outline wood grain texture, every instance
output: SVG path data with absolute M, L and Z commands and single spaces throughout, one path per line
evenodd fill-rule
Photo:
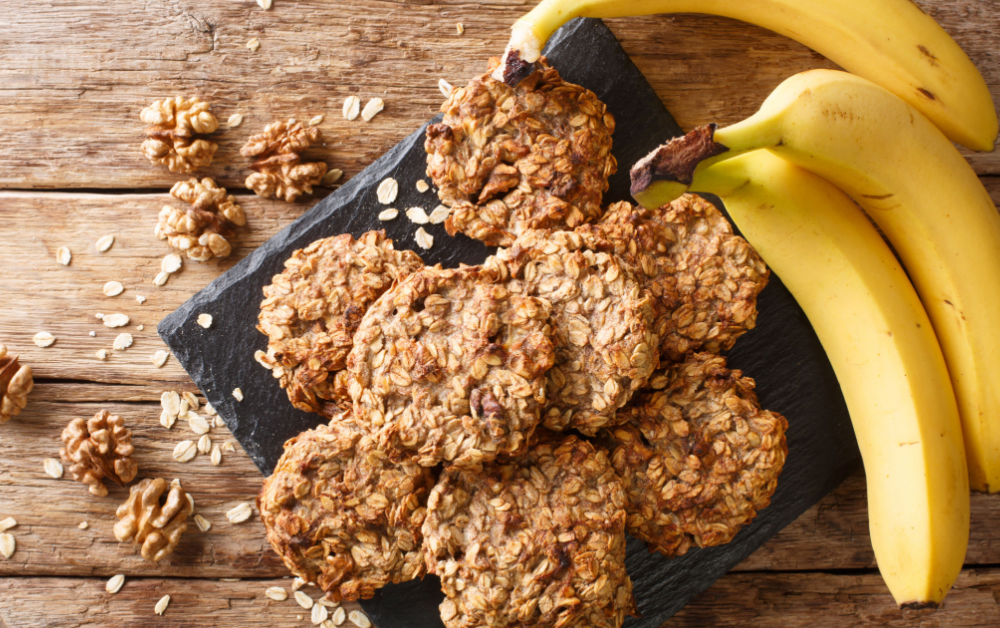
M 531 5 L 517 0 L 488 2 L 375 0 L 366 3 L 325 0 L 276 1 L 271 11 L 261 11 L 253 1 L 157 0 L 130 3 L 83 0 L 54 3 L 8 0 L 0 28 L 0 111 L 5 123 L 0 131 L 0 188 L 166 188 L 179 177 L 148 163 L 139 152 L 143 128 L 137 112 L 156 98 L 196 94 L 210 101 L 221 122 L 237 111 L 246 115 L 242 127 L 219 130 L 213 138 L 221 144 L 214 164 L 203 171 L 228 187 L 242 187 L 248 162 L 237 151 L 248 136 L 277 118 L 325 116 L 326 143 L 310 154 L 353 175 L 433 115 L 443 99 L 436 86 L 440 77 L 460 85 L 484 69 L 486 57 L 502 53 L 510 24 Z M 751 114 L 778 83 L 794 72 L 833 65 L 802 45 L 762 29 L 723 18 L 677 15 L 612 20 L 608 24 L 684 128 L 711 121 L 730 123 Z M 1000 15 L 993 0 L 919 1 L 967 51 L 1000 98 L 1000 67 L 996 42 L 1000 34 Z M 387 109 L 369 123 L 343 120 L 340 112 L 345 96 L 383 97 Z M 971 155 L 972 164 L 980 174 L 1000 174 L 1000 154 Z M 260 39 L 260 50 L 251 53 L 244 45 L 252 38 Z M 466 33 L 457 36 L 454 23 L 463 21 Z

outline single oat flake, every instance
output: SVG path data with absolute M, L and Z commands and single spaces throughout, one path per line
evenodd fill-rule
M 115 594 L 121 589 L 124 584 L 125 580 L 125 574 L 117 574 L 110 579 L 106 584 L 106 590 L 108 593 Z
M 272 5 L 272 0 L 257 0 L 258 5 L 259 5 L 262 9 L 267 10 L 271 9 Z
M 371 628 L 371 623 L 368 617 L 363 613 L 359 611 L 355 610 L 349 613 L 349 618 L 351 622 L 355 624 L 359 628 Z
M 323 122 L 325 116 L 321 114 L 314 117 L 309 120 L 308 123 L 309 126 L 317 126 Z
M 212 527 L 210 522 L 200 515 L 196 514 L 193 518 L 198 529 L 202 532 L 208 532 Z
M 324 606 L 320 604 L 316 604 L 311 608 L 310 619 L 314 625 L 319 625 L 328 619 L 329 613 L 328 609 Z
M 241 389 L 237 387 L 233 390 L 232 395 L 237 401 L 241 401 L 245 398 Z
M 13 555 L 16 550 L 16 542 L 14 537 L 8 533 L 2 533 L 0 536 L 0 552 L 4 557 L 8 559 Z
M 113 342 L 113 348 L 116 350 L 125 350 L 133 344 L 133 338 L 131 334 L 127 333 L 122 333 L 117 336 Z
M 329 169 L 322 179 L 321 184 L 326 187 L 331 186 L 335 184 L 341 179 L 343 175 L 343 171 L 339 169 Z
M 213 322 L 213 318 L 210 314 L 202 313 L 197 318 L 197 324 L 202 327 L 206 329 L 210 328 Z
M 114 243 L 116 236 L 108 234 L 101 237 L 96 241 L 96 248 L 98 252 L 105 252 L 109 250 Z
M 424 249 L 429 249 L 433 246 L 434 240 L 433 236 L 428 233 L 421 227 L 417 229 L 414 237 L 417 244 Z
M 294 592 L 294 597 L 297 603 L 303 608 L 308 610 L 312 608 L 314 603 L 313 599 L 303 592 L 298 590 Z
M 152 362 L 155 367 L 159 368 L 163 366 L 169 357 L 169 353 L 162 350 L 158 350 L 152 357 Z
M 78 529 L 82 530 L 86 530 L 89 528 L 89 524 L 87 521 L 83 521 L 77 525 Z
M 159 286 L 163 286 L 167 281 L 169 277 L 169 273 L 163 272 L 157 274 L 153 281 L 154 285 Z
M 171 599 L 170 595 L 165 595 L 157 602 L 154 608 L 155 615 L 163 615 Z M 270 2 L 270 0 L 265 1 Z M 264 1 L 266 0 L 259 0 Z
M 33 342 L 39 347 L 44 348 L 52 345 L 56 340 L 54 336 L 48 332 L 37 332 L 33 337 Z
M 212 446 L 210 457 L 210 461 L 213 466 L 220 466 L 222 462 L 222 452 L 220 447 L 217 443 Z
M 416 188 L 419 193 L 423 193 L 427 192 L 430 188 L 429 184 L 423 179 L 419 179 L 415 185 Z
M 376 189 L 376 194 L 378 202 L 384 205 L 389 205 L 396 199 L 398 192 L 398 182 L 394 179 L 390 177 L 383 180 Z
M 360 100 L 358 96 L 352 95 L 346 98 L 343 107 L 343 117 L 350 121 L 356 119 L 359 114 L 360 108 Z
M 147 300 L 145 296 L 139 295 L 136 296 L 136 300 L 140 305 L 142 304 Z
M 111 297 L 116 296 L 122 293 L 124 289 L 123 285 L 117 281 L 108 281 L 103 286 L 102 290 L 105 296 Z
M 230 523 L 237 524 L 248 520 L 252 516 L 253 512 L 251 506 L 248 502 L 242 502 L 228 511 L 227 511 L 226 516 Z
M 57 249 L 56 254 L 56 259 L 59 264 L 66 266 L 70 264 L 72 257 L 71 250 L 70 252 L 69 248 L 64 246 Z
M 421 207 L 412 207 L 406 210 L 406 214 L 410 221 L 416 224 L 428 224 L 429 218 L 425 210 Z
M 253 38 L 246 43 L 246 47 L 252 52 L 256 52 L 260 46 L 260 42 L 258 38 Z M 242 116 L 241 119 L 242 122 Z
M 454 89 L 453 85 L 443 78 L 438 80 L 438 87 L 441 92 L 446 98 L 449 97 Z
M 0 522 L 0 533 L 5 532 L 10 529 L 17 526 L 17 521 L 12 517 L 8 517 L 1 521 Z
M 463 23 L 459 22 L 460 23 L 456 23 L 456 31 L 458 35 L 460 35 L 464 34 L 465 28 Z
M 121 313 L 114 313 L 116 314 L 106 315 L 103 319 L 103 323 L 106 327 L 113 328 L 121 327 L 127 325 L 130 319 L 129 319 L 128 315 Z
M 394 208 L 390 208 L 385 210 L 384 210 L 378 214 L 378 219 L 383 222 L 393 220 L 398 217 L 398 210 Z
M 182 259 L 178 253 L 171 253 L 164 257 L 161 263 L 161 271 L 170 274 L 178 271 L 182 265 Z
M 450 214 L 450 208 L 444 205 L 438 205 L 431 213 L 429 216 L 429 222 L 432 224 L 441 224 L 447 219 Z
M 203 417 L 189 411 L 187 415 L 188 417 L 189 425 L 192 431 L 199 435 L 206 435 L 210 430 L 210 426 L 207 420 Z
M 95 354 L 98 359 L 103 360 L 107 359 L 108 353 L 106 349 L 99 349 Z
M 185 463 L 194 459 L 197 454 L 197 448 L 195 443 L 189 440 L 185 440 L 177 444 L 174 449 L 172 454 L 173 458 L 179 462 Z
M 364 121 L 370 121 L 380 112 L 384 109 L 384 101 L 380 98 L 376 97 L 368 101 L 361 113 L 361 116 Z
M 336 609 L 333 613 L 332 617 L 332 621 L 335 626 L 339 626 L 343 624 L 346 619 L 346 611 L 341 607 Z
M 54 479 L 61 479 L 64 472 L 63 466 L 60 461 L 53 458 L 47 458 L 43 460 L 43 466 L 46 474 Z
M 286 600 L 288 596 L 287 592 L 284 588 L 276 586 L 266 588 L 265 592 L 265 596 L 273 600 L 278 601 L 282 601 Z
M 200 453 L 204 454 L 208 454 L 212 449 L 212 444 L 211 439 L 209 435 L 206 434 L 201 436 L 197 443 L 197 448 Z
M 239 113 L 233 113 L 228 119 L 227 123 L 230 128 L 236 128 L 242 123 L 243 119 L 243 115 Z M 250 42 L 257 41 L 256 38 Z M 249 48 L 249 42 L 248 45 Z

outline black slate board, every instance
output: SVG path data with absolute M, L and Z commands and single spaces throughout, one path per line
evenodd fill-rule
M 440 225 L 426 227 L 436 240 L 431 251 L 419 251 L 412 238 L 417 226 L 402 218 L 382 224 L 377 219 L 376 185 L 389 175 L 401 182 L 396 207 L 422 206 L 429 209 L 437 203 L 433 191 L 419 195 L 413 184 L 425 175 L 422 127 L 163 320 L 158 327 L 159 333 L 263 473 L 270 473 L 286 439 L 321 422 L 318 416 L 293 409 L 274 378 L 253 359 L 254 351 L 266 349 L 265 338 L 254 330 L 262 290 L 290 254 L 314 240 L 346 232 L 356 235 L 383 227 L 400 248 L 416 249 L 428 264 L 480 263 L 490 251 L 486 246 L 465 237 L 449 238 Z M 849 418 L 835 375 L 806 317 L 777 277 L 773 278 L 759 298 L 758 327 L 743 337 L 729 354 L 729 363 L 756 379 L 762 405 L 789 418 L 789 456 L 771 506 L 726 546 L 694 551 L 674 561 L 647 552 L 643 544 L 629 538 L 627 561 L 642 618 L 627 620 L 628 628 L 655 628 L 840 483 L 858 464 L 860 459 Z M 613 151 L 620 165 L 604 201 L 628 200 L 629 166 L 665 140 L 683 133 L 612 34 L 600 20 L 578 19 L 566 25 L 550 41 L 545 53 L 564 78 L 593 90 L 607 105 L 617 120 Z M 436 608 L 442 598 L 435 576 L 422 581 L 389 586 L 362 604 L 379 628 L 441 628 Z M 213 328 L 205 330 L 195 323 L 199 313 L 213 314 Z M 230 391 L 241 387 L 245 400 L 236 403 Z

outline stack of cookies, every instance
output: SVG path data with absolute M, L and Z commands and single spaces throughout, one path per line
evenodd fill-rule
M 258 327 L 271 341 L 260 361 L 271 369 L 295 407 L 326 416 L 330 424 L 292 438 L 258 500 L 270 542 L 294 574 L 323 588 L 332 600 L 368 598 L 380 587 L 436 573 L 446 596 L 440 613 L 447 628 L 538 626 L 619 627 L 636 608 L 624 563 L 626 531 L 668 557 L 728 541 L 770 501 L 787 453 L 785 418 L 759 407 L 752 380 L 727 368 L 723 352 L 756 323 L 756 300 L 770 274 L 761 259 L 711 204 L 691 194 L 653 212 L 623 202 L 601 209 L 600 198 L 617 166 L 610 150 L 614 119 L 593 93 L 564 81 L 546 62 L 513 89 L 485 74 L 453 92 L 443 106 L 444 120 L 427 130 L 428 173 L 451 212 L 445 227 L 502 247 L 480 267 L 426 267 L 415 253 L 397 250 L 381 231 L 323 239 L 295 253 L 265 291 Z

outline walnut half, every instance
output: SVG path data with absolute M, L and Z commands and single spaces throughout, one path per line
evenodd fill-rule
M 27 403 L 27 396 L 33 388 L 32 369 L 28 366 L 19 364 L 18 356 L 9 355 L 6 345 L 0 344 L 0 424 L 4 423 L 20 413 Z
M 292 118 L 287 121 L 277 121 L 267 126 L 262 134 L 252 136 L 240 151 L 243 156 L 258 158 L 250 167 L 255 172 L 247 177 L 246 186 L 263 198 L 277 197 L 291 203 L 303 194 L 311 194 L 313 186 L 319 185 L 327 170 L 327 164 L 320 162 L 302 163 L 300 153 L 322 139 L 322 132 L 316 127 L 308 127 Z
M 140 552 L 143 558 L 153 562 L 157 562 L 172 553 L 188 526 L 187 520 L 193 509 L 190 501 L 182 486 L 177 482 L 170 486 L 163 478 L 150 479 L 146 478 L 132 487 L 129 497 L 115 512 L 120 521 L 114 525 L 114 535 L 120 542 L 133 541 L 141 546 Z
M 179 96 L 174 98 L 157 101 L 140 111 L 140 119 L 149 126 L 145 131 L 147 138 L 141 145 L 142 153 L 153 163 L 165 165 L 171 172 L 186 174 L 210 164 L 218 147 L 216 143 L 196 137 L 196 134 L 208 134 L 218 129 L 218 119 L 208 111 L 210 105 L 196 97 L 186 100 Z
M 132 456 L 134 448 L 131 442 L 131 431 L 125 428 L 122 418 L 103 409 L 88 420 L 76 418 L 62 432 L 63 447 L 60 452 L 60 456 L 76 480 L 88 485 L 91 493 L 98 496 L 106 496 L 108 492 L 102 481 L 105 477 L 122 486 L 134 479 L 138 466 Z
M 171 246 L 185 252 L 190 259 L 197 261 L 206 261 L 214 257 L 227 257 L 232 251 L 230 240 L 234 234 L 234 228 L 245 225 L 246 221 L 245 213 L 233 195 L 227 194 L 226 189 L 218 187 L 212 178 L 204 178 L 200 183 L 195 177 L 185 181 L 177 182 L 170 190 L 171 195 L 190 204 L 191 208 L 181 209 L 165 205 L 159 214 L 155 232 L 159 239 L 168 241 Z

